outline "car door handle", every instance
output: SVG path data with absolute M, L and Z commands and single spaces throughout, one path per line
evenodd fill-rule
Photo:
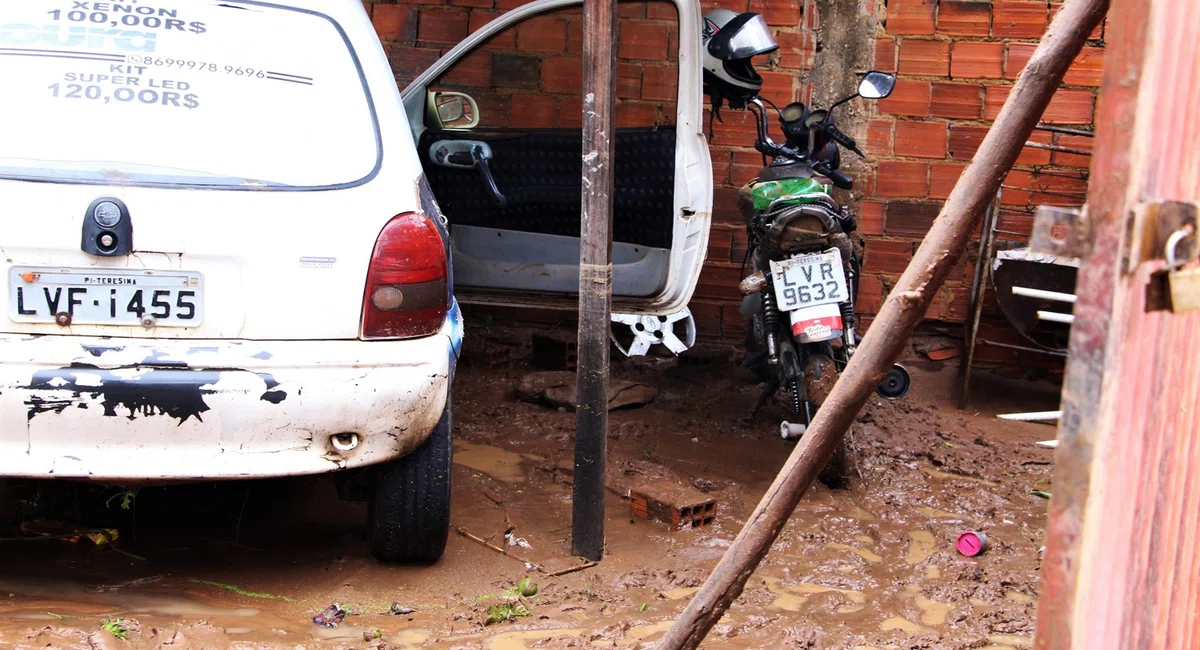
M 475 167 L 475 160 L 474 156 L 471 152 L 461 151 L 456 151 L 447 156 L 447 162 L 452 165 L 462 167 Z
M 507 205 L 507 199 L 499 189 L 490 168 L 489 161 L 493 156 L 492 150 L 486 142 L 463 140 L 447 140 L 435 142 L 431 146 L 429 152 L 430 159 L 439 166 L 460 169 L 474 169 L 479 172 L 485 188 L 494 204 L 503 210 Z
M 429 157 L 432 162 L 440 166 L 463 169 L 471 169 L 476 167 L 474 151 L 479 150 L 482 158 L 490 160 L 493 156 L 493 151 L 487 142 L 464 140 L 442 140 L 433 143 L 429 150 Z
M 494 204 L 501 209 L 507 208 L 507 198 L 501 193 L 491 172 L 487 157 L 484 156 L 484 152 L 482 148 L 476 147 L 471 150 L 471 155 L 474 159 L 475 165 L 479 171 L 485 186 L 489 193 Z

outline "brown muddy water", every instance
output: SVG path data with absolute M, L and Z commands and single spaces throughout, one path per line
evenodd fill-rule
M 369 557 L 363 535 L 364 508 L 340 501 L 329 480 L 309 479 L 143 490 L 125 517 L 115 549 L 54 541 L 0 542 L 0 648 L 408 649 L 413 648 L 648 648 L 670 625 L 730 543 L 794 445 L 776 437 L 781 410 L 769 406 L 752 425 L 739 421 L 758 394 L 750 374 L 732 364 L 684 365 L 668 358 L 614 363 L 614 375 L 655 385 L 661 392 L 651 406 L 612 413 L 606 558 L 599 566 L 557 577 L 546 575 L 579 562 L 569 556 L 573 413 L 516 401 L 511 385 L 529 370 L 521 331 L 471 337 L 455 386 L 456 427 L 453 522 L 459 529 L 504 547 L 508 530 L 529 546 L 509 546 L 507 556 L 452 532 L 445 557 L 433 567 L 382 567 Z M 980 375 L 973 409 L 961 412 L 953 406 L 956 367 L 915 362 L 913 391 L 901 402 L 872 401 L 852 431 L 860 478 L 846 491 L 815 484 L 740 597 L 702 648 L 1023 649 L 1031 646 L 1047 502 L 1029 492 L 1051 489 L 1052 453 L 1032 444 L 1055 435 L 1051 426 L 996 421 L 995 412 L 1055 408 L 1056 387 Z M 659 523 L 631 519 L 626 490 L 662 478 L 693 486 L 718 500 L 713 526 L 672 532 Z M 484 626 L 490 607 L 506 602 L 506 590 L 527 576 L 541 587 L 523 602 L 529 616 Z M 953 548 L 959 531 L 985 531 L 992 547 L 978 558 L 964 558 Z M 312 617 L 335 601 L 351 612 L 337 629 L 313 625 Z M 55 503 L 58 518 L 94 526 L 77 499 Z M 119 621 L 124 641 L 102 628 L 106 621 Z M 393 602 L 416 611 L 400 616 L 389 611 Z

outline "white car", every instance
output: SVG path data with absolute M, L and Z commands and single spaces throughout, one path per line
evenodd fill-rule
M 8 305 L 0 321 L 0 477 L 79 480 L 121 485 L 304 475 L 366 468 L 373 474 L 372 550 L 382 561 L 429 562 L 441 557 L 449 524 L 451 437 L 450 389 L 462 337 L 458 298 L 524 306 L 575 305 L 578 279 L 579 129 L 489 133 L 442 124 L 480 108 L 470 96 L 430 91 L 429 84 L 490 34 L 541 12 L 579 3 L 575 0 L 542 0 L 505 14 L 455 48 L 402 93 L 360 0 L 88 2 L 24 0 L 0 4 L 0 83 L 5 99 L 0 131 L 0 196 L 6 211 L 0 236 L 1 286 Z M 711 170 L 701 120 L 698 4 L 680 0 L 681 72 L 677 127 L 617 134 L 618 160 L 631 141 L 656 164 L 656 195 L 633 215 L 617 200 L 614 253 L 615 309 L 626 313 L 669 314 L 687 304 L 703 263 L 711 209 Z M 519 170 L 574 141 L 574 179 L 548 193 Z

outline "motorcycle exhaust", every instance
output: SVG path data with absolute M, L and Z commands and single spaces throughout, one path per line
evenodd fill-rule
M 801 438 L 807 429 L 807 425 L 798 423 L 790 423 L 786 421 L 782 421 L 780 427 L 780 431 L 781 437 L 785 440 Z
M 890 400 L 896 400 L 904 397 L 908 392 L 911 385 L 911 376 L 905 367 L 899 364 L 895 364 L 889 372 L 885 379 L 875 391 L 880 396 Z

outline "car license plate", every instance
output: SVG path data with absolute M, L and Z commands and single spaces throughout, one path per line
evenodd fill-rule
M 832 248 L 821 253 L 795 257 L 779 262 L 771 261 L 770 265 L 778 308 L 783 311 L 790 311 L 801 308 L 844 301 L 848 296 L 845 276 L 839 249 Z
M 112 269 L 65 269 L 13 267 L 10 272 L 9 318 L 14 322 L 39 323 L 197 327 L 201 322 L 203 314 L 202 277 L 197 272 Z

